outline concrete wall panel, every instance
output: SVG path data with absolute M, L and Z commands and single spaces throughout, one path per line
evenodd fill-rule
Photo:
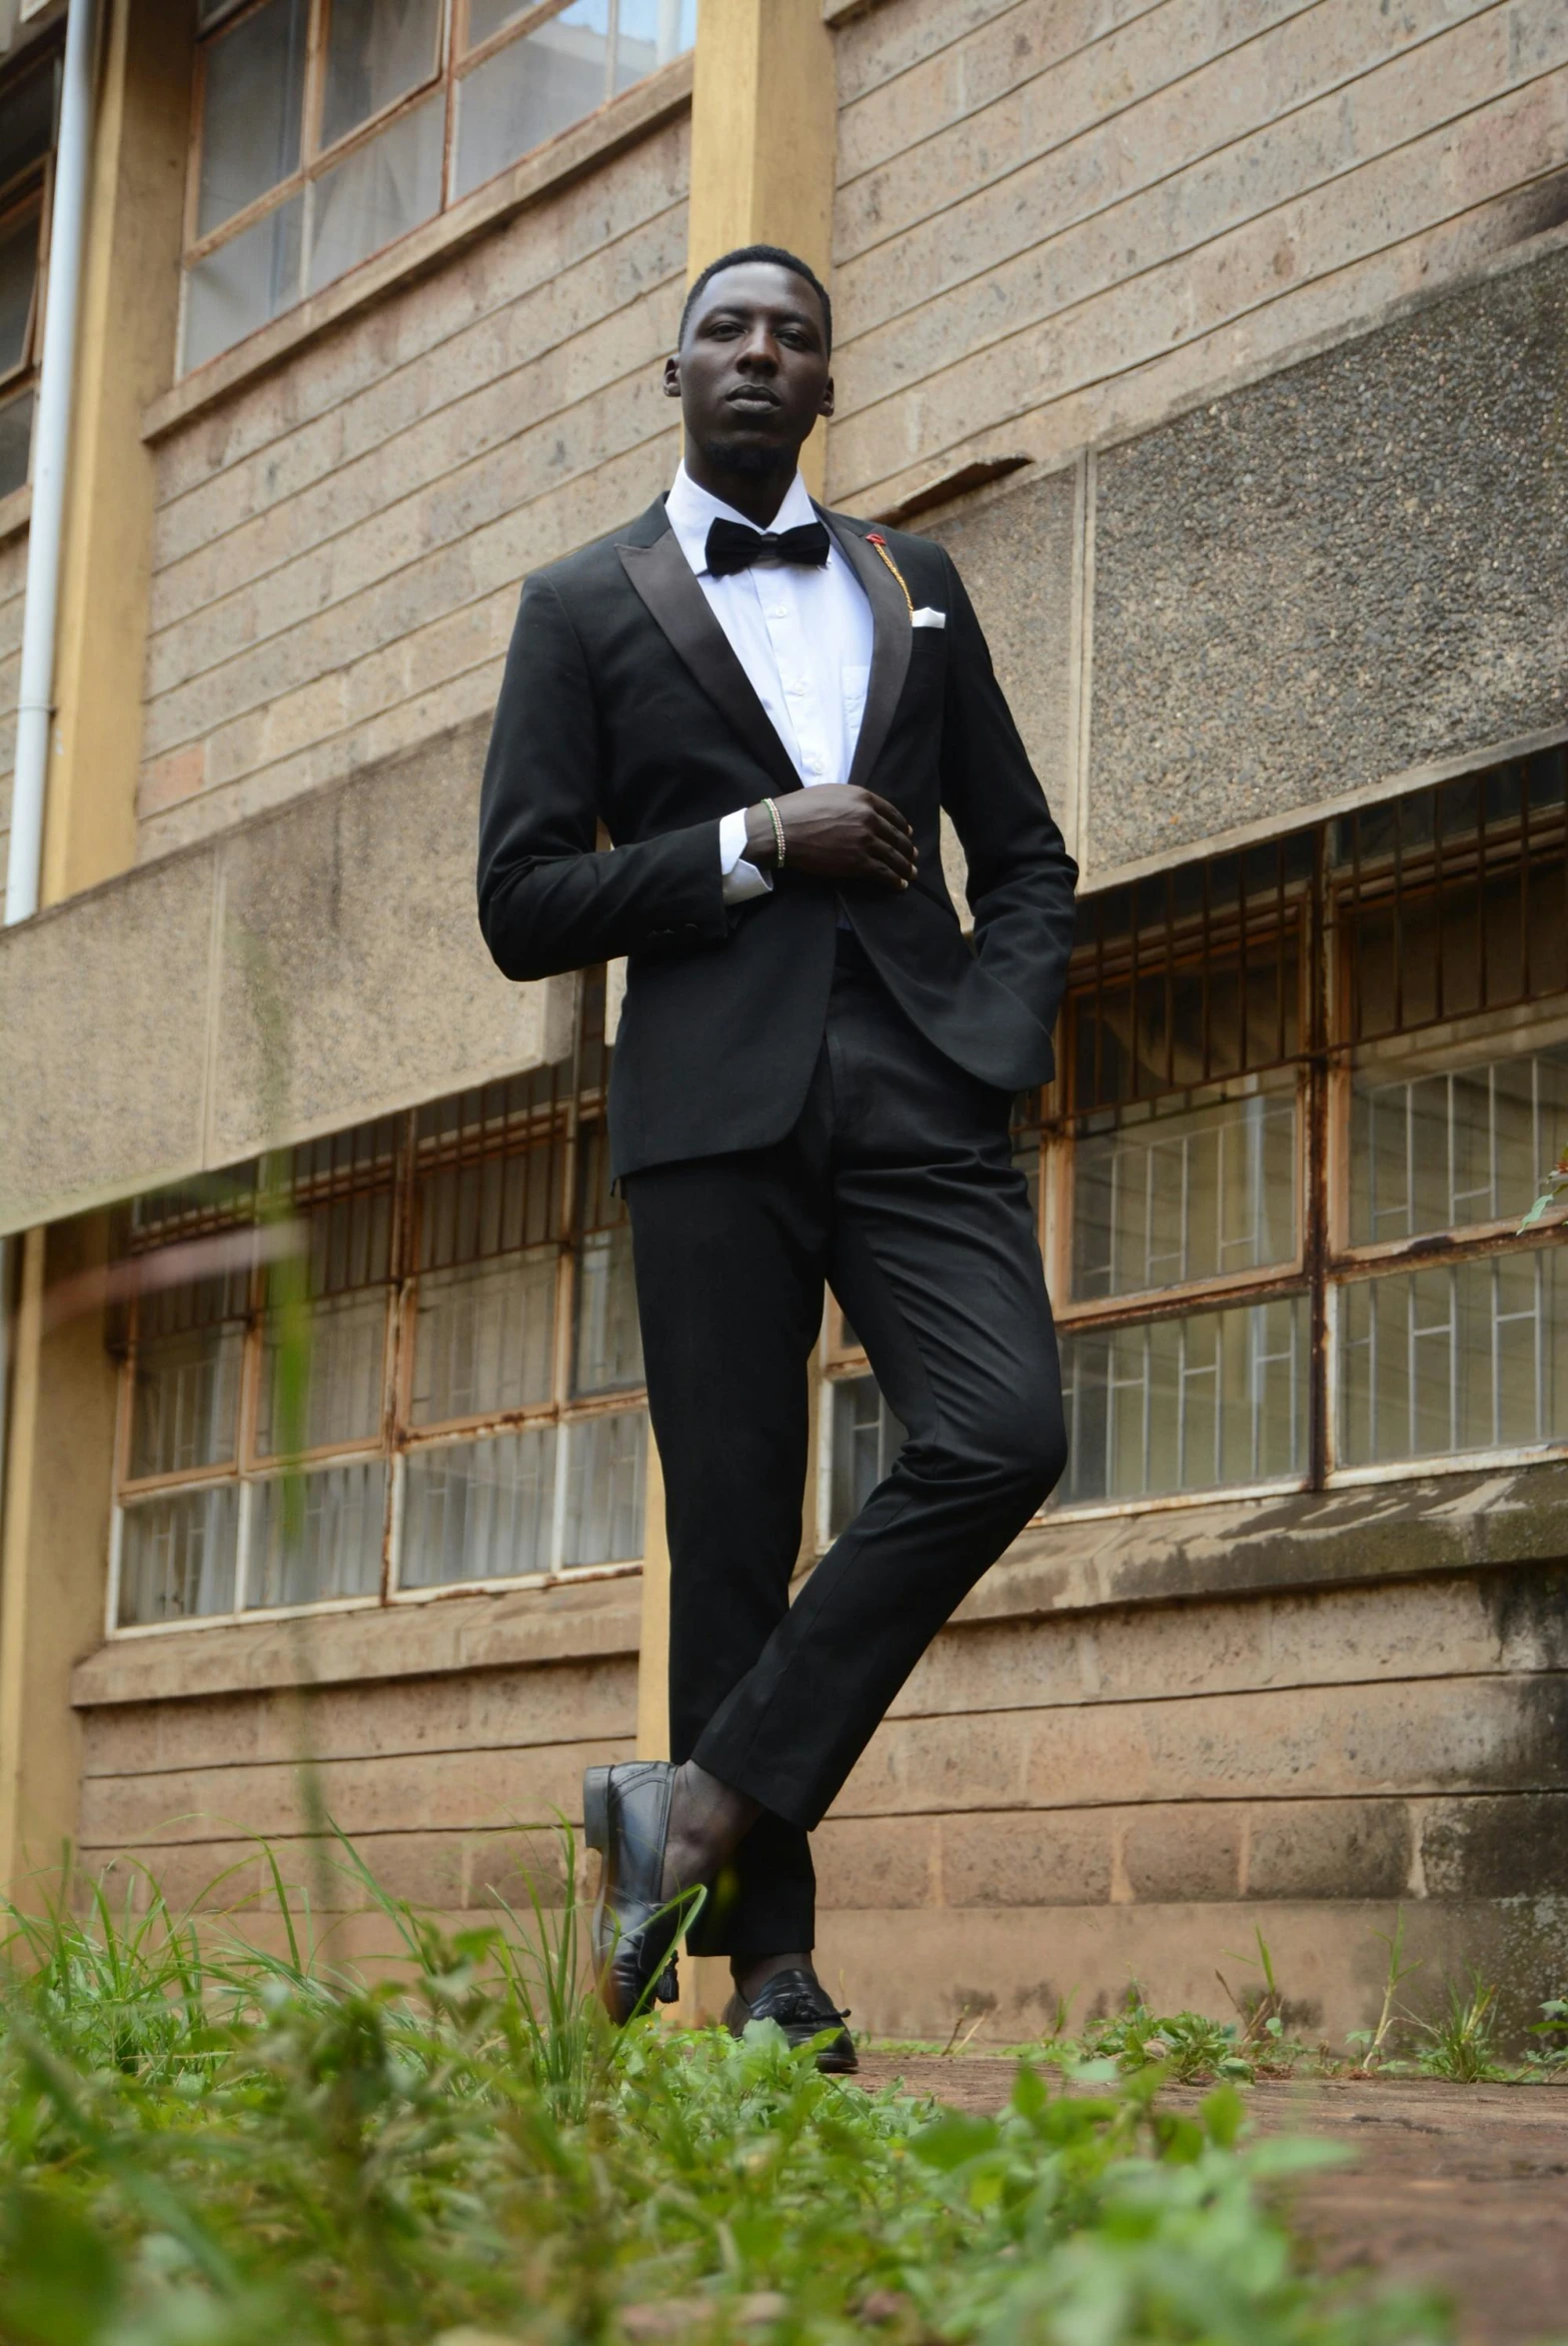
M 1100 458 L 1094 522 L 1094 670 L 1087 797 L 1089 859 L 1100 871 L 1490 745 L 1563 727 L 1568 700 L 1568 440 L 1563 427 L 1568 361 L 1568 253 L 1558 252 L 1430 304 L 1394 324 L 1213 403 Z
M 0 1228 L 16 1229 L 142 1186 L 201 1164 L 206 1082 L 205 1015 L 213 947 L 216 861 L 204 851 L 129 883 L 113 883 L 0 936 Z
M 983 626 L 999 678 L 1042 787 L 1059 821 L 1070 822 L 1074 771 L 1072 670 L 1079 475 L 1068 469 L 998 493 L 934 525 L 929 534 L 943 544 L 957 566 Z
M 141 867 L 0 937 L 0 1229 L 39 1223 L 208 1168 L 563 1057 L 571 1049 L 574 983 L 515 987 L 497 973 L 479 935 L 474 905 L 474 847 L 486 725 L 483 719 L 325 793 L 315 794 L 203 847 Z
M 346 789 L 305 799 L 286 816 L 238 832 L 225 849 L 224 948 L 216 1021 L 210 1152 L 217 1163 L 244 1158 L 281 1130 L 296 1133 L 342 1127 L 346 1100 L 363 1116 L 455 1089 L 454 1068 L 500 1074 L 566 1055 L 571 1027 L 549 1009 L 570 1002 L 571 989 L 511 986 L 497 973 L 479 932 L 472 896 L 481 736 L 466 728 Z

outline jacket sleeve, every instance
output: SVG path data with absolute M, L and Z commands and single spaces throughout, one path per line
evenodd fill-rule
M 941 758 L 941 798 L 964 850 L 976 953 L 985 971 L 1025 1005 L 1048 1034 L 1055 1025 L 1074 939 L 1076 864 L 1068 854 L 998 684 L 980 624 L 955 568 L 944 553 L 948 579 L 948 655 Z
M 478 885 L 480 926 L 496 963 L 511 980 L 539 979 L 643 950 L 677 951 L 728 939 L 717 819 L 603 852 L 597 852 L 603 737 L 584 648 L 561 597 L 548 580 L 530 579 L 524 588 L 487 755 L 481 805 Z

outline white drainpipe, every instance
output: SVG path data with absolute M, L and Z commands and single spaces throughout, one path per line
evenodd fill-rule
M 51 726 L 61 543 L 90 157 L 93 59 L 93 0 L 68 0 L 60 118 L 57 139 L 45 319 L 32 460 L 32 500 L 26 578 L 17 730 L 4 918 L 6 926 L 30 918 L 38 909 Z M 7 1430 L 7 1369 L 12 1247 L 0 1237 L 0 1528 L 3 1532 Z

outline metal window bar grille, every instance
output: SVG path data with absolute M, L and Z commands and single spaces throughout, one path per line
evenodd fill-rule
M 561 1251 L 624 1225 L 626 1207 L 611 1191 L 604 1110 L 610 1055 L 604 1036 L 604 976 L 595 972 L 581 984 L 572 1057 L 552 1066 L 312 1142 L 218 1176 L 205 1175 L 140 1199 L 123 1219 L 121 1251 L 144 1257 L 191 1239 L 250 1230 L 269 1214 L 284 1213 L 306 1224 L 307 1292 L 331 1311 L 380 1291 L 394 1309 L 388 1365 L 398 1397 L 391 1416 L 308 1453 L 326 1466 L 339 1451 L 358 1453 L 386 1493 L 382 1591 L 389 1592 L 393 1509 L 382 1463 L 408 1448 L 436 1456 L 453 1431 L 410 1419 L 405 1394 L 413 1319 L 400 1300 L 424 1270 L 516 1255 L 540 1237 Z M 149 1276 L 127 1315 L 131 1364 L 122 1411 L 119 1483 L 127 1500 L 231 1487 L 237 1469 L 252 1477 L 240 1495 L 255 1537 L 268 1461 L 266 1390 L 255 1393 L 255 1434 L 219 1445 L 209 1466 L 137 1470 L 133 1432 L 137 1368 L 148 1341 L 228 1327 L 261 1346 L 254 1375 L 264 1389 L 274 1268 L 252 1248 L 238 1267 L 166 1286 Z M 623 1433 L 597 1421 L 641 1406 L 640 1380 L 627 1375 L 612 1391 L 576 1393 L 561 1369 L 564 1319 L 549 1345 L 557 1366 L 540 1401 L 525 1403 L 515 1439 L 547 1420 L 529 1440 L 567 1438 L 571 1424 L 583 1420 L 581 1439 L 605 1447 L 623 1507 L 642 1470 Z M 445 1236 L 433 1247 L 428 1201 L 434 1189 L 446 1191 Z M 571 1316 L 571 1250 L 566 1284 L 557 1290 L 557 1312 Z M 329 1368 L 334 1332 L 323 1323 L 322 1369 Z M 558 1469 L 557 1517 L 566 1499 L 565 1465 Z M 360 1369 L 352 1405 L 363 1407 L 364 1365 Z M 503 1407 L 496 1427 L 520 1414 Z M 254 1570 L 245 1602 L 257 1602 Z

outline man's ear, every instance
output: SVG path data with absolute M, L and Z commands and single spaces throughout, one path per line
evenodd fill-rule
M 663 386 L 666 397 L 681 398 L 680 362 L 678 354 L 672 354 L 665 362 Z
M 825 381 L 818 405 L 818 415 L 826 420 L 834 414 L 834 387 L 831 375 Z

